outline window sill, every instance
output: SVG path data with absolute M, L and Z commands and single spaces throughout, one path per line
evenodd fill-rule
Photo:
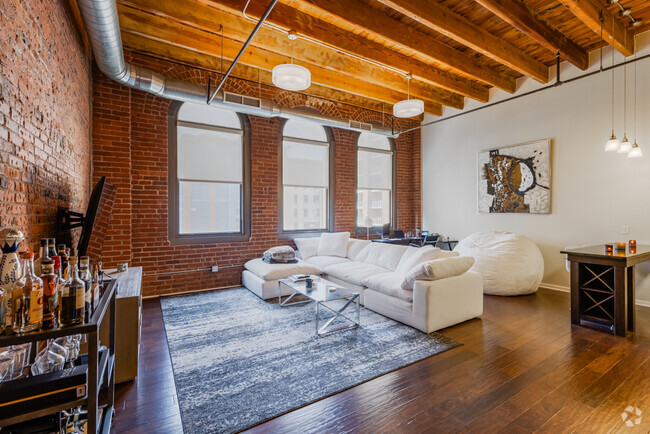
M 210 244 L 214 244 L 234 242 L 250 242 L 250 234 L 223 234 L 221 235 L 170 235 L 169 240 L 171 245 L 189 245 Z
M 278 233 L 278 238 L 287 239 L 300 238 L 304 238 L 317 237 L 324 233 L 328 233 L 332 231 L 325 229 L 323 230 L 316 230 L 294 231 L 283 231 Z

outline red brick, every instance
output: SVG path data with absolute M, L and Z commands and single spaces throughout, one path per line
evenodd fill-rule
M 119 188 L 111 224 L 102 253 L 104 263 L 110 266 L 122 261 L 144 268 L 144 295 L 156 295 L 241 284 L 241 272 L 245 261 L 259 256 L 269 247 L 282 244 L 293 244 L 290 240 L 278 237 L 278 203 L 280 120 L 250 116 L 252 144 L 252 226 L 251 241 L 245 242 L 184 246 L 171 246 L 167 234 L 167 117 L 170 101 L 117 85 L 95 70 L 94 76 L 93 153 L 93 181 L 104 175 Z M 420 226 L 420 133 L 410 133 L 397 138 L 397 187 L 398 227 L 408 230 Z M 357 133 L 345 130 L 333 129 L 336 146 L 336 230 L 354 232 L 356 205 L 355 177 L 356 165 L 355 149 Z M 287 107 L 305 106 L 314 108 L 327 115 L 364 121 L 390 122 L 390 118 L 378 113 L 264 86 L 261 96 Z M 176 78 L 207 84 L 207 72 L 126 52 L 126 58 L 133 63 Z M 226 83 L 225 90 L 255 96 L 259 95 L 258 85 L 230 78 Z M 414 126 L 413 122 L 401 120 L 396 129 Z M 217 274 L 205 269 L 216 263 L 221 269 Z
M 0 227 L 12 226 L 21 229 L 27 235 L 22 250 L 36 250 L 41 237 L 55 237 L 55 216 L 59 206 L 83 212 L 88 202 L 91 165 L 90 123 L 91 119 L 91 61 L 80 39 L 74 20 L 64 2 L 33 0 L 9 0 L 0 3 L 0 31 L 2 47 L 0 51 L 0 114 L 0 148 L 4 165 L 0 171 L 9 181 L 6 189 L 0 189 Z M 70 234 L 60 234 L 59 241 L 69 242 Z M 78 228 L 72 235 L 75 242 L 79 234 Z

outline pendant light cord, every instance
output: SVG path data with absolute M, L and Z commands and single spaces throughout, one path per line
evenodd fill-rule
M 636 139 L 637 113 L 637 66 L 635 61 L 634 68 L 634 131 L 633 129 L 635 143 L 636 143 Z M 636 59 L 637 55 L 636 51 L 635 50 L 634 58 Z
M 623 55 L 626 61 L 623 67 L 623 138 L 627 140 L 627 56 Z M 627 45 L 627 32 L 625 32 L 624 40 L 625 40 L 624 44 Z

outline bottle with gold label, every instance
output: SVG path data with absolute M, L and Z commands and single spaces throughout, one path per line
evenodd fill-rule
M 13 290 L 13 302 L 14 316 L 13 327 L 15 332 L 19 333 L 23 333 L 40 329 L 42 325 L 43 315 L 43 281 L 34 274 L 33 264 L 34 254 L 30 252 L 22 254 L 24 269 L 23 276 L 15 282 Z
M 85 283 L 79 277 L 79 271 L 76 257 L 69 257 L 69 268 L 70 272 L 68 277 L 64 283 L 61 293 L 60 325 L 64 327 L 73 325 L 82 324 L 84 319 L 85 305 Z

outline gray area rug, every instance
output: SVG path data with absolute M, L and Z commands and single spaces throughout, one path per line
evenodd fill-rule
M 319 338 L 315 336 L 314 304 L 283 307 L 262 300 L 244 288 L 162 298 L 161 303 L 184 429 L 187 434 L 232 432 L 241 430 L 422 359 L 456 347 L 459 343 L 436 333 L 429 335 L 362 308 L 360 328 L 341 332 Z

